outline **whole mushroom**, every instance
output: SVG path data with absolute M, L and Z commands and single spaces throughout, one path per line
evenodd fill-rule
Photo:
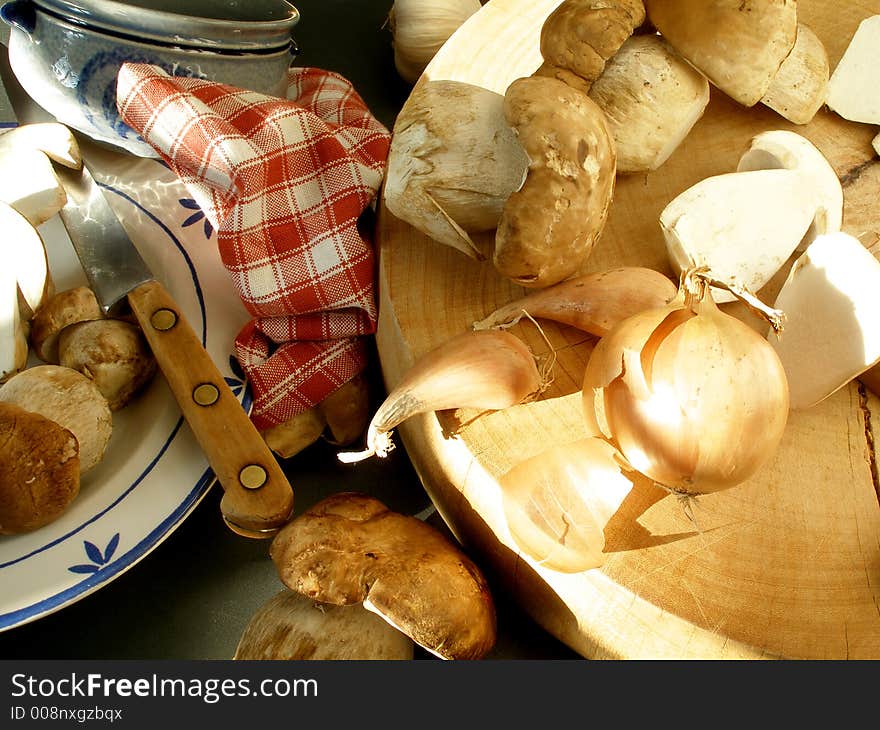
M 496 640 L 496 618 L 494 602 L 485 579 L 476 565 L 453 543 L 433 527 L 413 517 L 391 511 L 380 501 L 363 493 L 345 492 L 325 498 L 286 525 L 274 538 L 269 551 L 283 583 L 292 590 L 318 601 L 339 606 L 362 603 L 365 608 L 379 615 L 426 650 L 443 659 L 481 659 L 491 650 Z

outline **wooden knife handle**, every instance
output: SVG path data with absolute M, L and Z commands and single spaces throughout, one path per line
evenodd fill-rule
M 129 292 L 128 300 L 157 361 L 186 419 L 224 491 L 220 510 L 232 531 L 251 537 L 270 537 L 291 518 L 293 507 L 293 490 L 275 457 L 232 392 L 171 296 L 159 282 L 150 281 Z

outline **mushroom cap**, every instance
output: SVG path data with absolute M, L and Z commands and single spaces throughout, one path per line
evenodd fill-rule
M 391 511 L 382 502 L 364 494 L 345 492 L 324 499 L 286 525 L 274 538 L 269 551 L 283 583 L 290 589 L 318 601 L 339 605 L 362 603 L 433 654 L 448 659 L 481 659 L 494 645 L 497 633 L 494 603 L 486 581 L 477 566 L 442 533 L 418 519 Z
M 524 287 L 546 287 L 578 273 L 587 260 L 605 225 L 612 198 L 616 175 L 616 152 L 612 135 L 604 113 L 587 95 L 557 79 L 541 76 L 518 78 L 508 87 L 505 97 L 505 114 L 530 160 L 528 173 L 521 189 L 508 196 L 496 232 L 493 262 L 499 273 Z
M 45 416 L 28 411 L 15 404 L 0 402 L 0 534 L 17 534 L 37 529 L 57 519 L 80 492 L 78 440 L 70 431 Z
M 797 29 L 796 0 L 661 0 L 644 0 L 649 20 L 674 48 L 688 61 L 708 77 L 711 82 L 740 104 L 749 107 L 760 101 L 767 91 L 775 75 L 795 44 Z
M 31 327 L 30 340 L 36 355 L 46 363 L 55 364 L 59 363 L 58 338 L 64 328 L 75 323 L 100 319 L 104 316 L 93 291 L 89 287 L 81 286 L 57 292 L 43 303 L 34 314 Z
M 551 76 L 570 83 L 570 74 L 579 77 L 585 85 L 581 89 L 586 91 L 591 83 L 602 74 L 606 62 L 645 20 L 645 9 L 642 0 L 565 0 L 547 17 L 542 26 L 540 37 L 540 48 L 544 63 L 539 71 L 540 75 Z

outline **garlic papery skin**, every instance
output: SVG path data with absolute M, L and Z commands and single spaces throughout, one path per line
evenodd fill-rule
M 586 365 L 582 398 L 588 427 L 598 428 L 619 450 L 633 468 L 668 489 L 683 494 L 711 493 L 732 487 L 751 477 L 775 453 L 785 429 L 789 410 L 789 390 L 782 363 L 770 344 L 746 323 L 721 311 L 709 295 L 709 283 L 691 270 L 683 275 L 679 293 L 668 306 L 649 310 L 625 320 L 600 340 Z
M 388 23 L 392 34 L 395 66 L 401 77 L 409 83 L 414 84 L 441 47 L 466 20 L 481 8 L 480 0 L 395 0 L 388 17 Z
M 374 455 L 384 458 L 393 448 L 391 430 L 408 419 L 420 413 L 465 408 L 487 411 L 504 409 L 536 397 L 547 387 L 547 382 L 529 348 L 513 334 L 500 330 L 472 331 L 468 330 L 445 341 L 416 360 L 386 397 L 373 416 L 367 430 L 367 448 L 363 452 L 339 453 L 337 458 L 344 463 L 357 462 Z
M 529 160 L 514 132 L 506 122 L 503 110 L 504 96 L 478 86 L 456 81 L 427 81 L 417 86 L 404 105 L 395 123 L 387 164 L 383 195 L 387 210 L 430 238 L 480 260 L 486 258 L 469 234 L 496 229 L 508 196 L 521 188 L 528 170 Z
M 572 443 L 553 446 L 515 465 L 499 479 L 507 524 L 513 539 L 522 554 L 543 567 L 566 573 L 574 573 L 601 567 L 606 559 L 604 529 L 633 487 L 633 479 L 637 478 L 613 446 L 602 438 L 589 437 Z

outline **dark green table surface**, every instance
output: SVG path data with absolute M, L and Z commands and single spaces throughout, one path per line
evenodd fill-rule
M 94 593 L 53 614 L 0 634 L 0 659 L 231 659 L 245 624 L 261 604 L 282 588 L 268 553 L 268 542 L 249 540 L 233 534 L 223 523 L 219 512 L 220 487 L 215 485 L 187 520 L 157 548 L 121 576 Z M 391 130 L 396 114 L 411 88 L 398 78 L 393 63 L 390 31 L 383 25 L 392 0 L 299 0 L 301 19 L 295 36 L 301 50 L 297 64 L 337 71 L 350 80 L 379 120 Z M 297 514 L 322 497 L 341 490 L 362 490 L 384 501 L 390 507 L 413 515 L 431 505 L 401 446 L 386 459 L 364 462 L 354 470 L 338 463 L 333 447 L 320 442 L 283 463 L 296 492 Z M 578 657 L 542 629 L 496 588 L 499 639 L 488 659 L 572 659 Z M 379 362 L 374 350 L 368 372 L 377 403 L 383 395 Z M 9 114 L 5 99 L 0 99 L 0 113 Z M 416 658 L 431 658 L 420 651 Z

